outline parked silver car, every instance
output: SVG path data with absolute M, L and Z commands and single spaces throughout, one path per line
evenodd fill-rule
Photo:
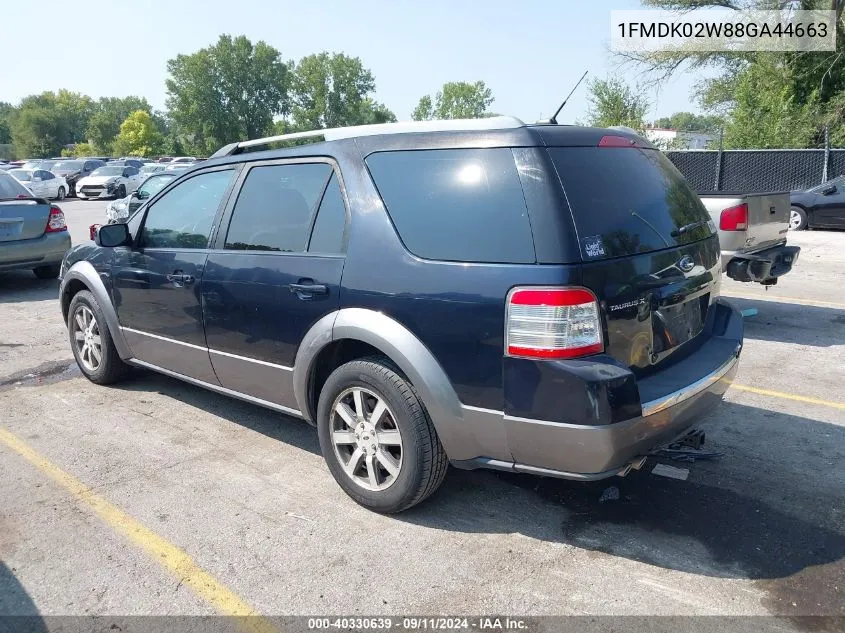
M 61 262 L 65 253 L 71 246 L 71 240 L 63 213 L 59 207 L 35 197 L 19 182 L 5 171 L 0 171 L 0 271 L 16 269 L 32 269 L 36 276 L 43 279 L 58 278 Z

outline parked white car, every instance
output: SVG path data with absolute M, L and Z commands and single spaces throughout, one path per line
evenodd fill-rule
M 12 169 L 7 172 L 22 184 L 36 197 L 63 200 L 70 189 L 64 177 L 56 175 L 48 171 L 41 169 Z
M 76 192 L 78 198 L 85 199 L 110 198 L 123 198 L 138 188 L 145 178 L 140 172 L 138 168 L 122 165 L 106 165 L 97 169 L 88 176 L 79 180 L 76 185 Z

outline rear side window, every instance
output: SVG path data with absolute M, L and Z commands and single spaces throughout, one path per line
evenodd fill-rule
M 346 209 L 338 181 L 337 176 L 333 174 L 323 197 L 314 225 L 308 249 L 310 253 L 327 254 L 338 254 L 343 252 L 345 240 L 346 214 Z
M 506 148 L 487 149 L 404 151 L 374 153 L 365 160 L 392 221 L 407 249 L 419 257 L 436 260 L 495 263 L 534 263 L 535 257 L 530 222 L 512 151 Z
M 225 249 L 293 252 L 304 252 L 307 246 L 314 214 L 332 171 L 332 167 L 326 163 L 298 163 L 254 167 L 250 170 L 238 196 L 232 215 L 225 243 Z
M 571 209 L 584 261 L 604 259 L 654 251 L 690 243 L 709 237 L 714 231 L 709 215 L 698 197 L 670 161 L 660 151 L 647 149 L 600 147 L 569 147 L 549 149 Z

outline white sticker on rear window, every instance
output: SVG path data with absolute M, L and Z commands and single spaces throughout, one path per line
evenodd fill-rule
M 584 250 L 587 257 L 600 257 L 605 255 L 605 252 L 601 235 L 599 235 L 583 238 Z

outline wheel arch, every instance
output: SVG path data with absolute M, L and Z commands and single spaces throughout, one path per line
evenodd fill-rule
M 103 313 L 113 342 L 121 359 L 127 359 L 131 357 L 131 353 L 120 328 L 118 318 L 109 293 L 95 268 L 89 261 L 78 261 L 63 275 L 60 288 L 60 299 L 62 312 L 65 323 L 67 323 L 69 306 L 74 296 L 81 290 L 87 290 L 93 294 Z
M 411 383 L 422 401 L 448 455 L 450 447 L 464 445 L 469 440 L 467 428 L 461 423 L 464 413 L 459 398 L 445 372 L 428 348 L 406 327 L 383 313 L 361 308 L 345 308 L 324 317 L 314 324 L 303 339 L 296 356 L 293 379 L 295 395 L 299 409 L 309 423 L 316 424 L 316 402 L 320 393 L 314 389 L 315 371 L 319 370 L 326 354 L 331 355 L 346 344 L 348 352 L 339 352 L 330 370 L 351 359 L 378 353 L 389 359 Z

